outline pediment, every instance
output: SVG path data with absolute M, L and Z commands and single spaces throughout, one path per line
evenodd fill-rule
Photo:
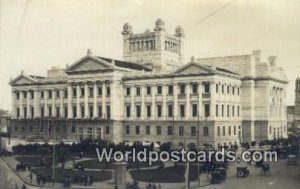
M 175 74 L 205 74 L 214 73 L 214 72 L 210 67 L 203 65 L 202 65 L 195 63 L 190 63 L 186 65 L 181 67 L 175 71 Z
M 90 71 L 103 70 L 112 69 L 112 65 L 109 63 L 101 59 L 92 57 L 91 56 L 87 56 L 70 66 L 67 70 L 67 72 L 83 72 Z
M 19 76 L 9 83 L 12 85 L 20 85 L 27 84 L 31 84 L 35 83 L 35 80 L 29 76 L 21 75 Z

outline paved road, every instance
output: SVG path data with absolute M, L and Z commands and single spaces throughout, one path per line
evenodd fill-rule
M 228 173 L 229 173 L 228 177 L 225 182 L 221 184 L 217 184 L 204 187 L 200 187 L 203 189 L 241 189 L 239 188 L 248 189 L 284 189 L 282 188 L 291 189 L 300 189 L 300 171 L 299 167 L 295 166 L 290 166 L 286 165 L 286 160 L 280 160 L 279 162 L 271 164 L 271 176 L 260 176 L 260 169 L 252 166 L 248 168 L 250 168 L 250 176 L 246 178 L 236 178 L 235 173 L 235 165 L 230 166 Z

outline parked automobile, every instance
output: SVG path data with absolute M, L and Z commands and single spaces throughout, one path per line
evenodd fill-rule
M 249 176 L 250 172 L 248 168 L 249 167 L 243 166 L 239 166 L 237 167 L 236 176 L 239 178 L 243 178 Z
M 297 165 L 297 156 L 295 155 L 288 155 L 287 160 L 287 165 Z

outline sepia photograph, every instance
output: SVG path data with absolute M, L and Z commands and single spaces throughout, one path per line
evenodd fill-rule
M 300 189 L 300 0 L 0 0 L 0 189 L 284 189 Z

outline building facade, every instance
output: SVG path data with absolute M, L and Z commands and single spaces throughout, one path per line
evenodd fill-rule
M 123 61 L 96 56 L 89 50 L 85 56 L 70 66 L 64 69 L 52 68 L 45 77 L 30 75 L 22 73 L 10 82 L 12 89 L 12 116 L 10 130 L 12 137 L 28 141 L 45 141 L 58 140 L 70 142 L 88 138 L 109 140 L 116 143 L 124 141 L 135 142 L 152 142 L 192 143 L 197 145 L 230 146 L 245 141 L 259 140 L 286 137 L 286 128 L 285 103 L 285 94 L 286 80 L 277 78 L 257 72 L 253 78 L 253 69 L 262 70 L 258 67 L 266 64 L 250 65 L 250 72 L 245 68 L 244 72 L 237 69 L 247 65 L 251 55 L 245 57 L 247 63 L 232 61 L 235 65 L 227 66 L 210 64 L 210 61 L 196 60 L 193 57 L 189 63 L 184 64 L 183 51 L 183 30 L 179 25 L 175 30 L 175 35 L 166 34 L 163 20 L 157 19 L 153 32 L 147 31 L 142 34 L 133 34 L 131 25 L 126 23 L 123 27 Z M 266 65 L 267 70 L 277 70 L 279 74 L 284 72 L 273 66 Z

